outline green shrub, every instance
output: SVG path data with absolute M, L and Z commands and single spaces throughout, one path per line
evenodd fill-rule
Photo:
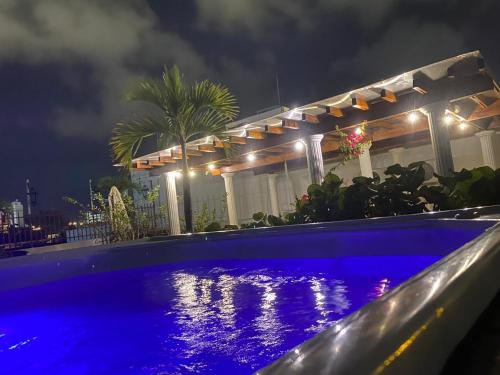
M 222 230 L 222 229 L 221 225 L 217 222 L 213 222 L 209 224 L 204 228 L 205 233 L 206 232 L 211 232 L 218 231 Z
M 429 203 L 433 205 L 433 209 L 438 210 L 458 209 L 468 207 L 491 205 L 500 204 L 500 169 L 494 170 L 487 166 L 483 166 L 469 170 L 463 169 L 459 172 L 455 172 L 450 176 L 442 176 L 436 175 L 439 185 L 431 186 L 424 186 L 420 188 L 420 193 Z

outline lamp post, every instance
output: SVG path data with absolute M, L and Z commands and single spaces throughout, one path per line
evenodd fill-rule
M 27 208 L 27 212 L 29 216 L 31 215 L 32 211 L 32 205 L 36 204 L 36 201 L 37 193 L 34 188 L 30 186 L 30 180 L 26 178 L 26 194 Z

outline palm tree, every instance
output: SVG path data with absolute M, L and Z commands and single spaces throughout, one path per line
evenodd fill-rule
M 148 116 L 130 121 L 116 123 L 110 143 L 116 161 L 129 167 L 133 158 L 146 138 L 156 137 L 159 147 L 164 148 L 180 144 L 182 152 L 183 187 L 184 197 L 184 211 L 187 232 L 193 232 L 189 170 L 186 149 L 189 141 L 205 136 L 212 135 L 220 137 L 226 128 L 226 124 L 235 119 L 238 109 L 235 98 L 226 87 L 206 80 L 189 85 L 185 81 L 177 66 L 170 68 L 164 67 L 162 79 L 157 81 L 148 80 L 141 82 L 126 94 L 126 99 L 130 101 L 141 101 L 151 103 L 161 111 L 159 116 Z

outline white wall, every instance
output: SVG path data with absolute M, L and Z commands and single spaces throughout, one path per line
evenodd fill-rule
M 233 175 L 238 220 L 240 224 L 249 221 L 253 213 L 261 211 L 270 213 L 271 209 L 268 188 L 267 175 L 255 175 L 250 170 Z M 218 219 L 227 224 L 227 213 L 223 199 L 225 199 L 225 192 L 223 178 L 210 176 L 198 175 L 192 178 L 192 199 L 193 209 L 195 213 L 200 211 L 204 203 L 208 204 L 209 210 L 216 209 Z M 305 169 L 289 171 L 289 184 L 284 171 L 278 174 L 277 180 L 278 200 L 281 213 L 291 211 L 295 196 L 301 197 L 306 191 L 309 184 L 309 172 Z M 482 154 L 478 137 L 472 136 L 451 141 L 452 153 L 456 170 L 475 167 L 483 165 Z M 403 164 L 407 165 L 412 162 L 424 160 L 435 166 L 431 144 L 427 144 L 422 146 L 407 148 L 403 155 Z M 352 160 L 343 165 L 337 167 L 333 172 L 339 175 L 344 180 L 344 184 L 349 185 L 353 177 L 360 175 L 359 160 Z M 373 154 L 371 158 L 373 169 L 383 177 L 383 172 L 388 166 L 393 164 L 392 154 L 385 152 L 377 154 Z M 159 183 L 158 177 L 151 177 L 148 181 L 147 172 L 134 172 L 133 177 L 154 185 Z M 179 213 L 183 216 L 182 197 L 182 179 L 177 180 L 177 193 L 179 197 Z M 494 144 L 497 151 L 497 158 L 500 158 L 500 136 L 495 135 Z M 339 164 L 335 163 L 326 163 L 325 168 L 325 173 Z M 497 160 L 498 165 L 500 165 L 500 160 Z M 163 197 L 160 204 L 164 203 Z

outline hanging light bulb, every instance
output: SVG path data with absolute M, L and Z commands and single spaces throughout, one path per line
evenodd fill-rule
M 445 115 L 443 119 L 445 124 L 446 125 L 450 125 L 453 121 L 453 117 L 450 115 Z
M 360 127 L 356 127 L 354 131 L 355 134 L 357 135 L 361 135 L 363 132 L 361 128 Z
M 196 174 L 196 172 L 192 170 L 190 170 L 189 173 L 189 177 L 194 177 Z
M 208 169 L 211 171 L 215 169 L 215 165 L 211 163 L 211 164 L 208 165 Z
M 412 124 L 413 124 L 418 120 L 418 116 L 416 112 L 410 112 L 408 115 L 408 121 Z
M 178 171 L 175 171 L 174 173 L 174 177 L 177 178 L 183 177 L 182 176 L 182 172 Z
M 251 162 L 254 161 L 255 161 L 256 157 L 253 153 L 251 153 L 247 155 L 247 160 Z
M 464 130 L 467 128 L 467 123 L 462 121 L 461 123 L 460 121 L 459 128 L 459 129 L 463 131 Z
M 304 148 L 304 144 L 302 140 L 297 140 L 299 141 L 296 141 L 294 145 L 294 149 L 297 151 L 302 151 Z

